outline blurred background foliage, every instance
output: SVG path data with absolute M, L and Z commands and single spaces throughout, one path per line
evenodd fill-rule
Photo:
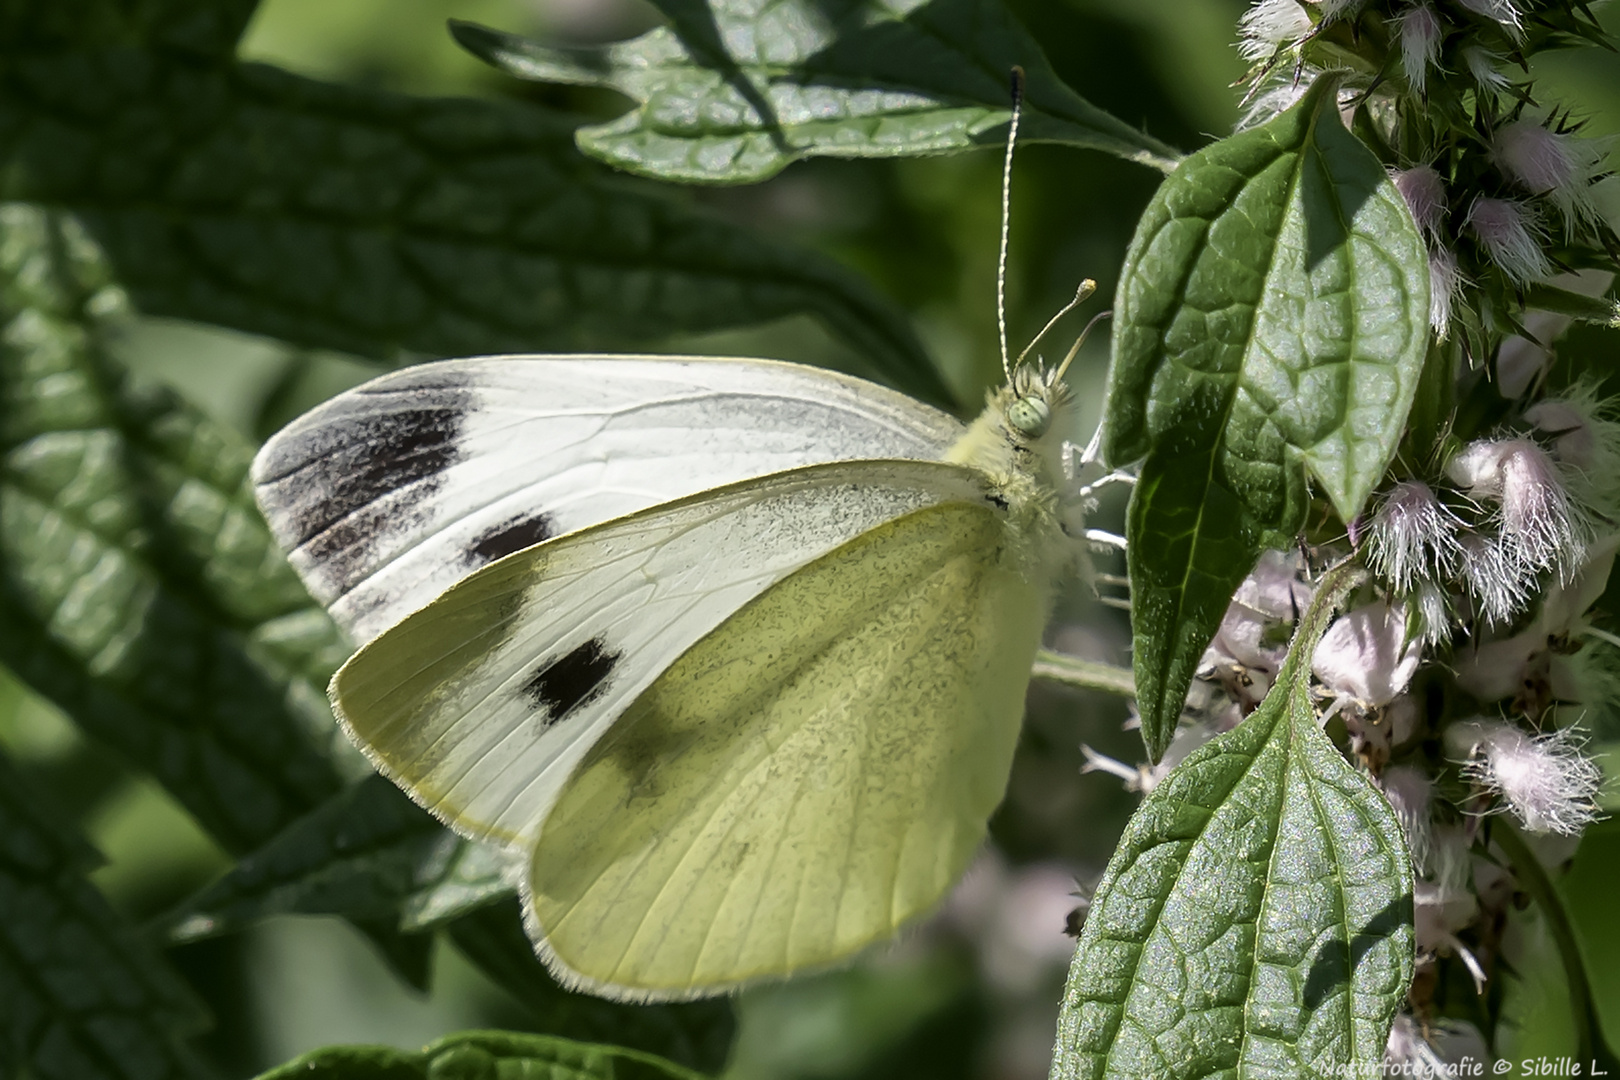
M 738 1080 L 880 1077 L 1044 1078 L 1070 940 L 1062 932 L 1076 892 L 1098 875 L 1135 800 L 1106 775 L 1081 776 L 1080 742 L 1131 761 L 1139 748 L 1122 701 L 1036 685 L 1007 803 L 992 824 L 996 842 L 942 914 L 888 951 L 843 971 L 742 995 L 730 1074 Z M 678 191 L 675 195 L 770 236 L 823 251 L 864 275 L 876 292 L 906 311 L 966 412 L 996 377 L 994 286 L 1000 159 L 990 152 L 929 159 L 801 162 L 759 186 Z M 325 1043 L 377 1041 L 412 1048 L 458 1028 L 527 1025 L 522 1008 L 445 942 L 435 946 L 432 993 L 403 986 L 360 934 L 337 920 L 278 918 L 245 934 L 178 947 L 170 954 L 207 1003 L 215 1023 L 199 1044 L 224 1076 L 243 1077 Z M 240 56 L 324 80 L 432 96 L 516 97 L 606 120 L 626 107 L 612 92 L 520 83 L 481 64 L 453 44 L 444 22 L 453 17 L 555 41 L 586 43 L 622 39 L 655 24 L 653 9 L 635 0 L 264 0 L 243 40 Z M 1242 0 L 1010 0 L 1062 78 L 1097 105 L 1186 151 L 1230 131 L 1238 109 L 1231 85 L 1244 71 L 1232 43 Z M 231 861 L 155 783 L 132 773 L 8 675 L 0 679 L 0 749 L 81 828 L 107 860 L 92 877 L 119 912 L 149 920 L 224 870 Z M 1108 297 L 1136 219 L 1161 178 L 1157 172 L 1099 154 L 1034 144 L 1020 150 L 1014 185 L 1008 316 L 1014 342 L 1026 340 L 1088 275 Z M 256 442 L 317 401 L 382 370 L 377 363 L 175 320 L 138 319 L 118 343 L 119 357 Z M 1595 827 L 1584 842 L 1594 852 L 1565 883 L 1610 1031 L 1620 1033 L 1620 933 L 1613 925 L 1620 827 Z M 859 369 L 847 347 L 806 316 L 769 325 L 652 343 L 658 350 L 769 356 Z M 1538 73 L 1550 95 L 1574 102 L 1595 133 L 1620 134 L 1620 56 L 1591 49 L 1547 57 Z M 1127 664 L 1125 618 L 1077 591 L 1066 602 L 1050 643 L 1066 652 Z M 1520 972 L 1515 1011 L 1524 1020 L 1521 1053 L 1559 1053 L 1568 1039 L 1556 970 Z M 1084 402 L 1077 440 L 1095 425 L 1106 346 L 1099 334 L 1074 380 Z M 1604 13 L 1611 31 L 1620 31 L 1620 10 Z M 1118 521 L 1119 506 L 1107 505 L 1100 521 Z

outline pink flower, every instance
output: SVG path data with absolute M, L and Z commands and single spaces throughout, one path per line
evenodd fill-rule
M 1324 635 L 1313 656 L 1312 669 L 1317 678 L 1339 698 L 1374 707 L 1387 705 L 1404 690 L 1415 673 L 1421 657 L 1421 640 L 1407 640 L 1407 609 L 1378 602 L 1351 611 L 1335 620 Z

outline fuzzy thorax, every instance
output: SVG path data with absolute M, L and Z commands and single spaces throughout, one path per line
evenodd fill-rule
M 1061 497 L 1063 438 L 1073 395 L 1054 372 L 1043 367 L 1019 367 L 1011 383 L 989 393 L 985 409 L 946 455 L 945 460 L 970 466 L 987 476 L 993 498 L 1006 511 L 1008 530 L 1008 561 L 1022 577 L 1044 585 L 1057 578 L 1078 555 L 1080 538 L 1068 536 L 1064 528 Z

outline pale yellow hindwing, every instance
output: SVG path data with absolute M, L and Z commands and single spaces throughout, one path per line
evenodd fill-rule
M 832 963 L 884 938 L 940 901 L 971 859 L 1008 781 L 1030 668 L 1044 619 L 1043 584 L 1028 582 L 1008 566 L 1004 520 L 984 505 L 953 501 L 900 516 L 804 567 L 747 605 L 684 654 L 635 701 L 574 772 L 542 826 L 527 882 L 529 926 L 547 959 L 565 978 L 613 996 L 650 999 L 700 996 L 753 980 Z

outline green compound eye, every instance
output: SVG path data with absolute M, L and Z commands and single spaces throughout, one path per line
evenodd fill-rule
M 1049 406 L 1042 398 L 1026 396 L 1017 398 L 1007 409 L 1007 417 L 1010 424 L 1020 433 L 1027 437 L 1037 438 L 1045 434 L 1049 426 L 1051 416 Z

